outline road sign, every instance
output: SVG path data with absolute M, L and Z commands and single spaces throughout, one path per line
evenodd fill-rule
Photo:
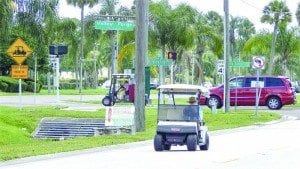
M 250 62 L 247 62 L 235 60 L 233 62 L 229 62 L 229 66 L 232 67 L 250 67 Z
M 264 69 L 265 67 L 265 58 L 261 56 L 253 56 L 252 61 L 252 68 L 257 69 Z
M 16 63 L 21 65 L 32 52 L 31 48 L 20 38 L 17 38 L 14 42 L 8 49 L 6 53 L 15 60 Z
M 12 65 L 11 67 L 12 71 L 11 69 L 11 74 L 12 78 L 19 79 L 27 79 L 28 77 L 28 66 L 26 65 Z
M 170 66 L 172 63 L 172 61 L 164 58 L 158 57 L 154 59 L 149 61 L 148 66 Z
M 95 21 L 95 29 L 106 30 L 118 30 L 129 31 L 133 31 L 135 26 L 135 23 L 131 22 L 112 21 Z
M 224 72 L 224 61 L 222 60 L 218 60 L 217 65 L 217 74 L 222 75 Z

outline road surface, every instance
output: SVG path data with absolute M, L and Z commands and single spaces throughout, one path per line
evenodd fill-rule
M 163 169 L 167 168 L 178 169 L 235 169 L 293 169 L 300 168 L 300 120 L 288 118 L 288 120 L 271 124 L 254 126 L 237 129 L 220 131 L 210 133 L 211 142 L 209 151 L 201 151 L 191 152 L 187 151 L 185 146 L 172 147 L 171 151 L 157 152 L 153 151 L 153 145 L 152 141 L 148 141 L 136 143 L 113 146 L 73 152 L 27 158 L 0 163 L 0 169 L 69 169 L 97 169 L 101 168 L 110 169 Z

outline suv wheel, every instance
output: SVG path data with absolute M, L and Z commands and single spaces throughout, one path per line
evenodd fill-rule
M 282 106 L 282 104 L 279 98 L 277 97 L 270 97 L 267 101 L 267 105 L 269 109 L 273 110 L 280 109 Z
M 221 104 L 221 99 L 217 96 L 210 96 L 207 101 L 207 105 L 209 108 L 213 108 L 212 107 L 215 103 L 216 107 L 217 108 L 221 108 L 222 107 Z

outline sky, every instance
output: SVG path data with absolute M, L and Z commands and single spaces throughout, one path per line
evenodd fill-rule
M 262 12 L 263 8 L 271 2 L 271 0 L 229 0 L 229 11 L 230 15 L 234 16 L 247 17 L 255 26 L 257 30 L 267 29 L 268 30 L 272 30 L 272 26 L 268 24 L 262 24 L 260 21 L 260 17 L 262 16 Z M 212 10 L 218 12 L 222 16 L 224 15 L 223 8 L 223 0 L 169 0 L 169 2 L 174 8 L 179 4 L 184 2 L 189 4 L 194 7 L 199 11 L 206 12 Z M 67 5 L 66 0 L 60 0 L 59 13 L 60 17 L 75 17 L 80 19 L 80 9 L 71 5 Z M 297 26 L 297 22 L 295 16 L 296 9 L 300 0 L 285 0 L 291 12 L 293 17 L 292 21 L 291 26 Z M 133 0 L 119 0 L 119 4 L 128 7 L 132 6 Z M 85 7 L 85 16 L 92 12 L 100 10 L 100 6 L 97 6 L 92 9 Z

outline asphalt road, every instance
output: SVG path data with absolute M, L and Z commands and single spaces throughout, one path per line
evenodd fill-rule
M 181 169 L 235 169 L 293 169 L 300 168 L 300 163 L 299 159 L 300 155 L 300 121 L 289 118 L 288 120 L 265 125 L 260 125 L 231 130 L 226 130 L 210 133 L 211 140 L 210 149 L 207 151 L 199 151 L 191 152 L 187 151 L 185 146 L 172 147 L 171 151 L 157 152 L 153 151 L 153 145 L 152 140 L 144 142 L 112 146 L 102 148 L 66 153 L 34 157 L 0 163 L 0 169 L 42 169 L 97 169 L 101 168 L 110 169 L 160 169 L 164 168 Z
M 191 152 L 187 151 L 185 146 L 172 147 L 171 151 L 155 152 L 153 148 L 153 140 L 135 143 L 111 146 L 93 149 L 64 153 L 26 158 L 4 162 L 0 163 L 0 169 L 60 169 L 97 169 L 101 168 L 110 169 L 122 169 L 126 168 L 131 169 L 159 169 L 163 168 L 182 169 L 253 169 L 293 169 L 300 168 L 300 119 L 300 109 L 284 107 L 283 109 L 275 111 L 281 114 L 285 115 L 285 119 L 267 124 L 263 124 L 242 128 L 214 132 L 210 132 L 210 149 L 207 151 L 201 151 Z M 3 100 L 8 103 L 7 97 Z M 0 102 L 2 104 L 3 98 L 2 96 Z M 249 109 L 255 109 L 251 107 L 245 107 Z M 260 107 L 260 109 L 265 109 L 265 107 Z M 15 100 L 15 98 L 10 99 Z

